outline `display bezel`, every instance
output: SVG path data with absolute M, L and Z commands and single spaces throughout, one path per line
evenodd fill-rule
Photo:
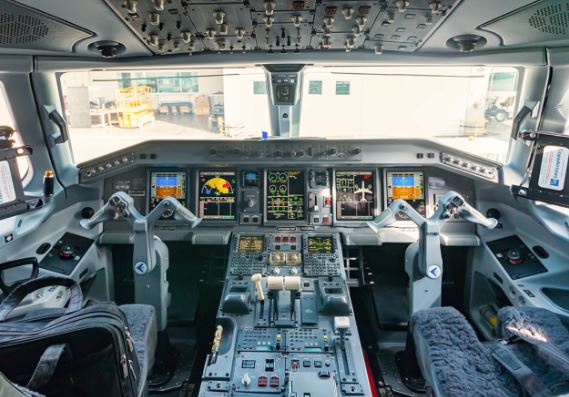
M 426 169 L 422 168 L 387 168 L 383 170 L 383 188 L 384 192 L 383 197 L 383 204 L 386 209 L 388 205 L 388 199 L 387 176 L 389 172 L 406 172 L 410 173 L 415 172 L 421 172 L 423 175 L 423 183 L 425 207 L 425 214 L 422 214 L 425 218 L 429 216 L 429 202 L 428 179 L 428 173 Z M 409 224 L 416 226 L 412 221 L 408 220 L 397 220 L 397 222 Z
M 263 223 L 266 225 L 308 225 L 307 201 L 308 183 L 307 177 L 308 169 L 304 167 L 271 167 L 263 169 L 263 177 L 262 181 L 263 185 Z M 268 195 L 267 188 L 268 190 L 267 176 L 269 171 L 275 171 L 273 170 L 292 171 L 302 171 L 304 176 L 304 187 L 303 210 L 303 220 L 268 220 L 267 215 L 267 203 Z
M 196 216 L 200 216 L 199 210 L 200 202 L 200 174 L 203 172 L 231 172 L 235 173 L 236 182 L 236 186 L 234 186 L 235 198 L 235 219 L 218 219 L 206 218 L 202 219 L 202 224 L 236 224 L 239 220 L 240 208 L 239 210 L 240 199 L 241 171 L 233 168 L 205 168 L 201 169 L 196 169 L 194 179 L 195 183 L 194 196 L 194 208 Z
M 334 224 L 335 225 L 339 226 L 346 225 L 354 227 L 357 226 L 366 226 L 369 220 L 355 219 L 338 219 L 338 214 L 336 210 L 337 203 L 336 184 L 336 172 L 362 172 L 369 171 L 373 172 L 374 186 L 374 194 L 373 217 L 378 215 L 380 192 L 382 184 L 379 177 L 380 173 L 376 167 L 354 167 L 350 168 L 334 168 L 332 174 L 332 199 L 333 211 L 332 209 Z
M 168 173 L 181 173 L 185 174 L 185 179 L 186 183 L 185 194 L 184 201 L 185 199 L 185 207 L 189 209 L 191 208 L 191 203 L 190 201 L 191 197 L 190 193 L 192 186 L 190 185 L 191 181 L 190 173 L 188 170 L 179 168 L 152 168 L 147 171 L 146 204 L 146 215 L 151 211 L 151 196 L 152 174 L 161 172 Z M 174 219 L 170 218 L 161 218 L 162 221 L 174 221 Z

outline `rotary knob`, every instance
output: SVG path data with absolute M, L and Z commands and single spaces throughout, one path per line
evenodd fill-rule
M 73 247 L 69 245 L 63 245 L 60 249 L 58 253 L 60 258 L 66 260 L 70 259 L 73 255 Z

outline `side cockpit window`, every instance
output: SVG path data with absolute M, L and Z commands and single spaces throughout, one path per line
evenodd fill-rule
M 0 126 L 9 126 L 15 129 L 16 131 L 12 138 L 16 142 L 16 146 L 20 146 L 24 143 L 22 139 L 11 110 L 9 100 L 4 86 L 0 81 Z M 31 175 L 31 167 L 29 158 L 25 157 L 18 157 L 18 166 L 20 174 L 20 178 L 23 180 L 29 180 L 29 176 Z

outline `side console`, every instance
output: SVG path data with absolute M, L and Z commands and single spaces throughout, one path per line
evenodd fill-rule
M 235 234 L 233 238 L 225 288 L 218 312 L 218 323 L 211 351 L 207 358 L 199 396 L 217 397 L 226 396 L 267 396 L 304 397 L 331 396 L 371 396 L 362 350 L 345 277 L 339 233 L 276 233 L 261 234 Z

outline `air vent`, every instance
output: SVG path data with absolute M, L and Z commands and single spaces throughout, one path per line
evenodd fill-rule
M 482 25 L 481 28 L 499 35 L 502 39 L 504 46 L 533 44 L 558 40 L 566 40 L 569 33 L 569 0 L 541 0 L 517 9 Z
M 566 35 L 569 27 L 569 2 L 561 1 L 556 4 L 549 4 L 537 10 L 529 19 L 530 26 L 540 31 L 540 32 L 555 35 Z
M 133 164 L 135 161 L 135 154 L 132 152 L 105 159 L 107 160 L 80 166 L 80 178 L 82 182 L 88 180 L 101 176 Z
M 499 179 L 498 171 L 497 167 L 488 165 L 474 160 L 442 152 L 440 159 L 441 163 L 468 173 L 479 176 L 497 183 Z
M 75 44 L 79 41 L 92 36 L 92 33 L 42 12 L 9 0 L 0 0 L 0 47 L 10 48 L 61 51 L 71 52 Z

